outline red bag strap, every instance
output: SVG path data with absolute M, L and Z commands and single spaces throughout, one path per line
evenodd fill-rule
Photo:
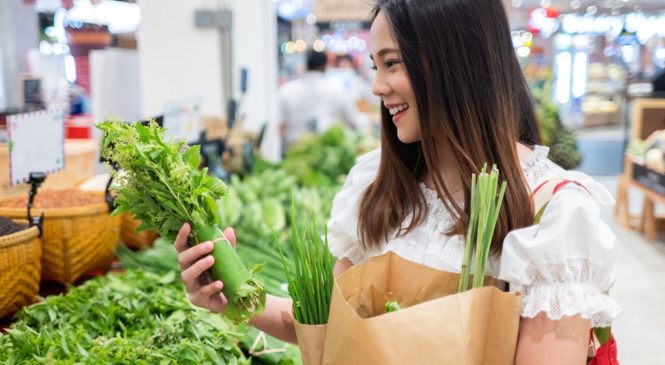
M 539 223 L 543 213 L 550 200 L 552 199 L 553 195 L 563 187 L 569 184 L 575 184 L 585 189 L 591 195 L 590 191 L 582 184 L 577 181 L 560 177 L 547 180 L 537 186 L 532 193 L 535 214 L 534 221 L 535 224 Z

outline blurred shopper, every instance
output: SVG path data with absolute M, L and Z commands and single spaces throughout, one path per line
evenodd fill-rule
M 301 136 L 307 132 L 321 133 L 338 121 L 342 121 L 354 129 L 363 129 L 366 123 L 364 117 L 357 109 L 353 100 L 346 95 L 343 90 L 336 86 L 324 77 L 327 63 L 326 53 L 310 50 L 307 57 L 307 72 L 299 78 L 288 82 L 281 86 L 278 91 L 278 113 L 280 124 L 280 131 L 284 150 Z
M 372 90 L 370 86 L 358 73 L 350 54 L 341 54 L 336 56 L 335 66 L 326 70 L 326 78 L 343 90 L 345 94 L 357 104 L 360 100 L 364 98 L 366 89 Z

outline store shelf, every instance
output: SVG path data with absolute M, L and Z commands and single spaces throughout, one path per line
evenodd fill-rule
M 584 127 L 590 127 L 619 124 L 622 118 L 621 107 L 623 100 L 623 92 L 625 85 L 625 72 L 617 65 L 611 64 L 607 65 L 595 62 L 589 65 L 588 73 L 587 92 L 581 107 L 584 115 Z

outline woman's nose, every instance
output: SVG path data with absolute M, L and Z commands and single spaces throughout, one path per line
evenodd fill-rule
M 381 97 L 389 94 L 390 92 L 390 88 L 387 83 L 383 80 L 383 78 L 378 75 L 376 75 L 373 81 L 372 86 L 372 90 L 373 94 L 379 97 Z

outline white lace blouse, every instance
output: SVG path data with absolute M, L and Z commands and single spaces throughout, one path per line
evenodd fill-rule
M 580 182 L 585 188 L 572 184 L 565 185 L 551 200 L 539 224 L 512 231 L 506 236 L 501 257 L 490 260 L 487 273 L 509 283 L 510 290 L 522 292 L 521 316 L 532 318 L 544 311 L 551 320 L 578 314 L 590 320 L 593 327 L 608 327 L 621 311 L 616 302 L 606 294 L 613 284 L 615 275 L 615 237 L 600 217 L 600 206 L 613 204 L 613 198 L 607 190 L 587 175 L 578 172 L 566 171 L 546 158 L 550 149 L 537 145 L 533 152 L 521 161 L 523 172 L 532 191 L 542 182 L 555 177 L 562 177 Z M 363 250 L 357 237 L 357 222 L 359 201 L 365 189 L 375 179 L 380 159 L 380 150 L 378 149 L 359 157 L 355 166 L 351 169 L 343 187 L 333 201 L 328 238 L 332 253 L 339 258 L 345 257 L 358 264 L 370 257 L 392 251 L 409 260 L 450 272 L 459 272 L 463 260 L 464 240 L 460 235 L 447 236 L 443 234 L 454 222 L 435 191 L 420 184 L 427 202 L 428 212 L 426 220 L 409 234 L 391 238 L 379 248 L 368 251 Z

